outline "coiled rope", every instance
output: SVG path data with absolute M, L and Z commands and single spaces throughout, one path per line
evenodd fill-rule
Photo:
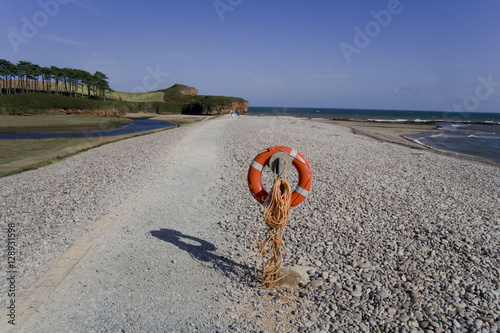
M 286 249 L 282 240 L 282 235 L 285 227 L 289 219 L 289 212 L 291 201 L 292 190 L 290 185 L 286 179 L 282 177 L 285 172 L 276 179 L 264 204 L 264 218 L 268 227 L 266 238 L 261 242 L 259 242 L 257 229 L 256 239 L 258 251 L 256 262 L 258 267 L 259 258 L 262 262 L 262 283 L 267 288 L 272 288 L 278 281 L 287 275 L 280 275 L 280 270 L 283 260 L 283 254 L 286 254 Z

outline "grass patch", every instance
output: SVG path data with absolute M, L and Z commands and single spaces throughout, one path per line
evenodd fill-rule
M 134 102 L 163 102 L 163 97 L 164 93 L 163 91 L 159 91 L 143 93 L 121 92 L 117 91 L 107 92 L 106 96 L 109 98 L 121 101 Z
M 133 120 L 126 118 L 106 117 L 96 116 L 76 115 L 47 114 L 45 115 L 15 116 L 11 115 L 4 115 L 0 116 L 0 128 L 20 128 L 27 127 L 31 128 L 52 127 L 66 127 L 95 126 L 97 127 L 112 124 L 124 124 L 129 123 Z
M 66 110 L 91 110 L 106 109 L 111 107 L 111 102 L 84 98 L 76 98 L 57 95 L 50 95 L 43 93 L 20 93 L 18 94 L 6 95 L 4 94 L 0 96 L 0 113 L 9 114 L 25 114 L 29 113 L 36 114 L 45 113 L 49 110 L 59 109 Z
M 73 146 L 78 144 L 95 140 L 95 138 L 50 138 L 46 139 L 31 139 L 9 140 L 0 140 L 0 165 L 32 157 L 40 156 L 45 154 L 63 149 L 67 147 Z

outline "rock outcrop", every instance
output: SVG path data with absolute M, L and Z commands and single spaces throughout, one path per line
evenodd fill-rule
M 212 114 L 226 114 L 230 112 L 230 110 L 232 110 L 236 113 L 238 111 L 240 111 L 242 115 L 243 114 L 247 113 L 249 106 L 249 102 L 247 101 L 243 101 L 245 102 L 233 102 L 230 108 L 223 108 Z
M 179 91 L 181 95 L 190 95 L 194 96 L 198 95 L 198 90 L 194 88 L 189 88 L 191 89 L 187 89 L 181 90 Z
M 230 112 L 230 110 L 238 111 L 242 114 L 248 112 L 249 102 L 239 97 L 235 97 L 215 95 L 198 95 L 198 91 L 196 88 L 181 84 L 174 84 L 174 85 L 164 90 L 163 100 L 168 103 L 170 108 L 176 108 L 184 114 L 205 115 L 226 114 Z

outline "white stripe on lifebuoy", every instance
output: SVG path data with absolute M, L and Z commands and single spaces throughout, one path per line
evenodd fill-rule
M 309 191 L 308 191 L 303 188 L 299 186 L 298 185 L 295 189 L 295 193 L 296 192 L 304 196 L 305 197 L 307 197 L 309 193 Z
M 294 158 L 295 158 L 298 152 L 299 151 L 297 151 L 293 149 L 292 149 L 289 155 L 293 157 Z
M 261 172 L 262 172 L 262 171 L 264 167 L 264 166 L 255 161 L 252 161 L 251 166 L 252 167 L 256 169 Z

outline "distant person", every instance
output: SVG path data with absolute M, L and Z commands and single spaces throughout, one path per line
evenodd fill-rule
M 230 110 L 230 115 L 231 113 L 232 118 L 234 118 L 234 111 L 232 110 Z
M 238 109 L 237 113 L 239 119 L 240 116 L 240 111 Z

